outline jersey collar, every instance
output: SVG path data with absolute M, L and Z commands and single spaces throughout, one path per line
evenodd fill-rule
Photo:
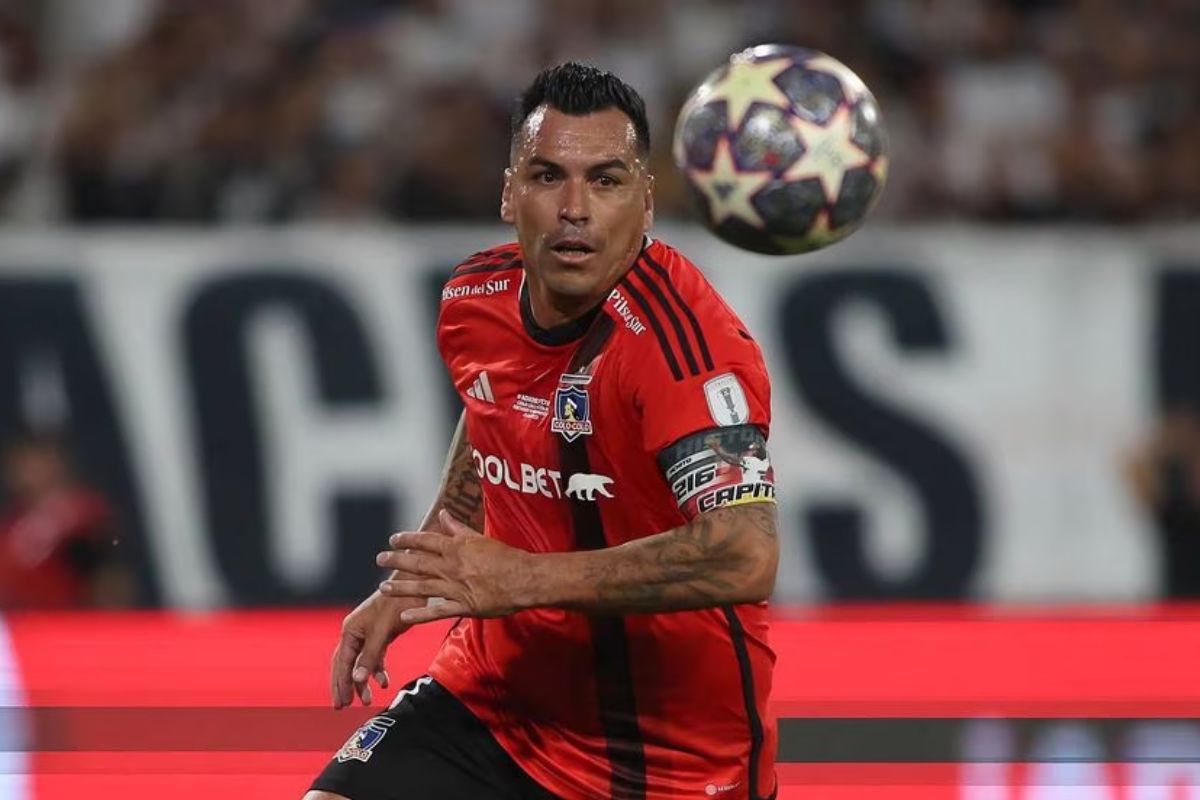
M 520 313 L 523 326 L 528 335 L 541 345 L 554 346 L 568 344 L 581 338 L 600 312 L 603 302 L 597 305 L 578 318 L 550 328 L 541 328 L 533 317 L 527 284 L 522 280 L 519 296 Z
M 581 316 L 575 319 L 551 328 L 543 328 L 538 325 L 533 316 L 527 283 L 523 274 L 519 291 L 519 304 L 521 320 L 526 333 L 537 343 L 548 346 L 564 345 L 580 339 L 586 332 L 606 302 L 606 298 Z M 648 234 L 643 237 L 643 246 L 638 258 L 655 242 Z

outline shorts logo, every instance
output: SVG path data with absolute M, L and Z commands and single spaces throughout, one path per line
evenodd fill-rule
M 590 418 L 590 403 L 586 385 L 592 380 L 590 375 L 563 374 L 560 379 L 561 385 L 556 390 L 554 402 L 554 416 L 551 422 L 551 430 L 562 435 L 568 442 L 573 441 L 580 436 L 593 434 L 593 424 Z
M 356 731 L 336 755 L 336 760 L 340 763 L 344 763 L 350 760 L 356 760 L 366 763 L 370 758 L 374 749 L 379 743 L 387 732 L 389 728 L 395 724 L 395 720 L 385 716 L 378 716 L 369 720 Z

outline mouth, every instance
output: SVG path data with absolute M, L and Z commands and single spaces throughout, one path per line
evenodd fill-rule
M 586 260 L 597 251 L 586 241 L 576 238 L 564 238 L 556 240 L 549 248 L 560 261 L 568 263 L 578 263 Z

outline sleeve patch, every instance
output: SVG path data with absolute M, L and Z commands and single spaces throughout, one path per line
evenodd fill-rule
M 749 421 L 750 413 L 745 393 L 738 379 L 731 373 L 724 373 L 705 382 L 704 389 L 710 414 L 714 422 L 720 426 L 744 425 Z
M 753 425 L 737 425 L 703 431 L 687 436 L 660 452 L 659 462 L 677 503 L 688 519 L 718 508 L 753 502 L 775 502 L 773 472 L 761 430 Z

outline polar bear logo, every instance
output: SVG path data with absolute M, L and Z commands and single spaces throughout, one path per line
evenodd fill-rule
M 585 501 L 594 501 L 596 492 L 607 498 L 615 496 L 607 490 L 607 486 L 613 482 L 612 478 L 600 474 L 575 473 L 570 476 L 567 487 L 566 496 Z

